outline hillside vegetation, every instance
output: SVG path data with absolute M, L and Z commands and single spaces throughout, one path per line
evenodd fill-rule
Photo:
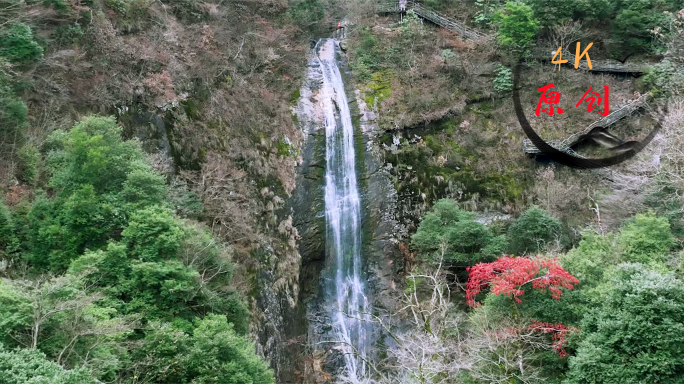
M 376 13 L 374 0 L 168 0 L 0 0 L 0 384 L 182 383 L 203 384 L 275 384 L 284 369 L 302 383 L 332 383 L 346 380 L 327 373 L 304 340 L 285 340 L 286 317 L 301 313 L 300 290 L 320 283 L 300 278 L 302 259 L 291 201 L 309 132 L 302 131 L 295 113 L 313 40 L 330 36 L 339 21 L 344 28 L 343 59 L 351 75 L 344 78 L 373 116 L 363 139 L 396 192 L 397 211 L 391 217 L 407 234 L 387 239 L 386 261 L 393 269 L 382 307 L 372 312 L 378 335 L 363 384 L 684 383 L 684 95 L 684 3 L 680 0 L 425 0 L 422 4 L 487 36 L 473 41 L 426 21 L 414 13 Z M 513 69 L 522 62 L 520 94 L 527 118 L 545 140 L 564 139 L 602 117 L 577 103 L 588 88 L 609 87 L 611 112 L 648 92 L 649 106 L 609 128 L 623 140 L 641 139 L 661 122 L 660 132 L 634 159 L 600 171 L 571 169 L 522 152 L 523 133 L 512 106 Z M 551 64 L 552 52 L 574 53 L 578 41 L 594 61 L 611 60 L 645 69 L 628 73 L 598 72 Z M 561 94 L 562 116 L 535 115 L 541 86 L 553 83 Z M 612 151 L 587 143 L 573 149 L 584 156 L 607 156 Z M 285 348 L 300 349 L 304 361 L 282 367 Z M 372 198 L 394 201 L 396 196 L 363 196 L 362 205 Z M 364 226 L 385 217 L 364 217 Z

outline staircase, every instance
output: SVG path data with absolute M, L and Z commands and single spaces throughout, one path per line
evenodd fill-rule
M 649 92 L 632 101 L 627 103 L 612 113 L 594 122 L 581 131 L 574 134 L 563 140 L 549 141 L 548 144 L 560 151 L 576 155 L 571 148 L 578 143 L 581 138 L 593 129 L 597 127 L 607 127 L 628 116 L 638 109 L 644 106 L 650 96 Z M 523 151 L 528 154 L 534 155 L 542 153 L 528 138 L 523 141 Z
M 376 3 L 376 13 L 404 13 L 412 10 L 416 15 L 441 27 L 454 32 L 466 38 L 474 40 L 482 39 L 489 36 L 467 27 L 463 24 L 450 19 L 429 7 L 427 7 L 418 2 L 411 0 L 401 0 L 397 1 L 385 2 Z
M 491 36 L 467 27 L 462 23 L 452 20 L 429 7 L 423 5 L 419 2 L 412 0 L 397 0 L 395 1 L 385 1 L 376 3 L 375 8 L 376 13 L 404 13 L 412 10 L 418 16 L 439 26 L 454 32 L 468 39 L 475 40 L 479 40 Z M 593 72 L 628 73 L 643 73 L 647 65 L 638 63 L 624 63 L 614 60 L 592 60 L 592 69 L 589 68 L 586 60 L 582 60 L 577 68 Z M 550 51 L 544 50 L 536 49 L 532 55 L 536 60 L 545 61 L 550 61 L 553 55 Z M 563 59 L 569 60 L 565 65 L 574 68 L 575 55 L 568 52 L 563 54 Z

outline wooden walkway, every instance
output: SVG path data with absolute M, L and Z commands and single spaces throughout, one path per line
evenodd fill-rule
M 578 69 L 594 72 L 627 73 L 639 74 L 644 72 L 648 65 L 644 63 L 622 63 L 616 60 L 607 59 L 609 60 L 591 60 L 592 68 L 590 69 L 586 60 L 586 57 L 582 57 L 578 66 Z M 562 53 L 562 60 L 568 60 L 561 69 L 574 69 L 575 55 L 565 51 L 570 49 L 574 50 L 575 46 L 571 47 L 564 47 Z M 550 51 L 543 51 L 539 49 L 535 49 L 532 56 L 537 60 L 550 62 L 553 57 L 553 53 Z
M 481 40 L 491 36 L 468 27 L 461 23 L 451 19 L 438 12 L 433 9 L 423 5 L 419 2 L 412 0 L 396 0 L 376 3 L 375 10 L 378 13 L 404 13 L 411 10 L 420 17 L 471 40 Z M 643 73 L 647 65 L 639 63 L 622 63 L 616 60 L 592 60 L 592 68 L 590 69 L 584 57 L 578 66 L 579 69 L 595 72 L 626 73 L 634 73 L 638 74 Z M 544 61 L 552 61 L 553 54 L 549 51 L 536 49 L 531 56 L 537 60 Z M 567 59 L 566 68 L 574 68 L 575 55 L 569 52 L 563 51 L 563 59 Z M 566 50 L 571 48 L 566 46 Z
M 425 6 L 418 2 L 411 0 L 401 0 L 397 1 L 385 2 L 376 3 L 375 7 L 376 13 L 404 13 L 412 10 L 418 16 L 446 29 L 450 30 L 468 39 L 476 40 L 486 38 L 488 35 L 479 32 L 467 27 L 463 24 L 450 19 L 431 8 Z
M 563 140 L 549 141 L 548 144 L 557 149 L 564 152 L 575 154 L 571 148 L 575 145 L 586 135 L 593 129 L 597 127 L 601 127 L 606 128 L 620 120 L 630 115 L 635 111 L 644 106 L 645 106 L 650 96 L 649 92 L 632 101 L 624 105 L 615 111 L 591 124 L 581 131 L 574 134 Z M 523 141 L 523 150 L 525 153 L 535 155 L 541 152 L 528 138 Z

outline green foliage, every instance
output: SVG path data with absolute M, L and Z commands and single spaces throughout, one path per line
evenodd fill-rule
M 537 19 L 541 25 L 545 27 L 560 24 L 564 21 L 582 19 L 588 21 L 606 20 L 614 10 L 617 2 L 614 0 L 576 0 L 572 1 L 558 0 L 524 0 L 526 4 L 532 8 Z
M 67 45 L 76 43 L 84 36 L 84 32 L 80 24 L 76 22 L 72 24 L 61 25 L 57 28 L 55 32 L 54 36 L 58 43 Z
M 647 269 L 641 264 L 625 264 L 620 266 L 610 281 L 610 291 L 602 306 L 587 314 L 582 324 L 582 338 L 575 357 L 570 357 L 567 384 L 586 383 L 608 384 L 669 382 L 676 383 L 681 382 L 684 369 L 684 361 L 680 358 L 684 352 L 684 308 L 684 285 L 670 273 L 665 273 Z
M 167 192 L 164 177 L 152 171 L 147 164 L 140 162 L 132 166 L 125 180 L 119 196 L 126 207 L 127 211 L 132 212 L 147 206 L 159 204 L 165 200 Z
M 63 151 L 52 153 L 48 164 L 53 175 L 50 185 L 62 194 L 69 194 L 84 184 L 92 185 L 97 194 L 120 191 L 130 172 L 135 169 L 139 169 L 145 162 L 145 156 L 138 142 L 132 141 L 123 141 L 121 137 L 122 128 L 117 125 L 113 117 L 90 116 L 85 118 L 78 123 L 66 135 L 59 131 L 52 134 L 54 145 L 63 147 Z
M 501 5 L 501 0 L 476 0 L 474 4 L 478 7 L 478 11 L 476 14 L 474 19 L 475 23 L 482 27 L 486 27 L 490 25 L 494 16 L 494 15 Z
M 620 49 L 622 53 L 628 55 L 633 53 L 646 52 L 650 52 L 654 46 L 652 42 L 652 37 L 650 31 L 660 26 L 664 27 L 668 18 L 662 11 L 675 11 L 681 8 L 681 2 L 670 0 L 634 0 L 627 2 L 620 2 L 611 25 L 612 34 L 619 43 Z
M 170 258 L 176 255 L 180 246 L 182 235 L 182 231 L 179 224 L 175 219 L 172 212 L 168 209 L 153 206 L 138 211 L 133 214 L 127 227 L 122 233 L 123 242 L 127 243 L 130 254 L 142 261 L 157 261 Z
M 361 81 L 366 82 L 371 80 L 374 73 L 379 70 L 382 59 L 380 55 L 380 48 L 378 40 L 373 34 L 369 27 L 363 27 L 358 31 L 359 35 L 359 41 L 352 55 L 353 60 L 349 63 L 355 74 L 355 77 Z
M 49 200 L 42 197 L 38 198 L 29 215 L 28 232 L 28 244 L 29 252 L 23 256 L 35 267 L 55 271 L 64 271 L 69 265 L 70 261 L 78 256 L 87 248 L 97 248 L 105 244 L 110 232 L 122 224 L 118 211 L 115 207 L 95 194 L 92 186 L 84 185 L 70 196 L 62 199 Z
M 684 71 L 681 67 L 676 65 L 666 58 L 665 60 L 655 64 L 648 68 L 643 78 L 643 84 L 651 90 L 656 97 L 671 97 L 680 93 L 682 88 L 684 88 Z
M 38 175 L 38 167 L 40 160 L 40 152 L 35 146 L 29 145 L 24 145 L 18 152 L 17 157 L 18 161 L 17 168 L 17 178 L 22 181 L 30 185 L 35 185 Z
M 613 54 L 624 58 L 636 53 L 659 51 L 663 48 L 653 38 L 651 30 L 661 26 L 665 32 L 668 28 L 668 15 L 664 11 L 674 12 L 682 8 L 681 0 L 641 0 L 627 1 L 605 0 L 577 0 L 573 1 L 555 0 L 524 0 L 534 11 L 536 17 L 544 27 L 550 27 L 571 20 L 581 20 L 586 27 L 595 26 L 605 30 L 610 34 L 611 38 L 609 46 L 613 49 Z
M 6 258 L 14 251 L 15 251 L 18 244 L 18 240 L 15 233 L 15 226 L 9 209 L 0 200 L 0 261 Z
M 152 330 L 144 339 L 141 346 L 135 353 L 134 358 L 139 361 L 141 376 L 146 382 L 179 383 L 184 382 L 222 384 L 268 384 L 274 382 L 273 374 L 265 362 L 254 353 L 254 345 L 245 336 L 241 336 L 233 330 L 233 325 L 226 321 L 226 317 L 221 315 L 209 315 L 198 322 L 191 334 L 166 324 L 152 324 Z
M 17 210 L 18 220 L 14 220 L 8 209 L 0 204 L 0 256 L 25 249 L 22 255 L 35 275 L 47 272 L 67 274 L 52 278 L 32 281 L 0 280 L 0 342 L 15 346 L 35 346 L 49 358 L 67 367 L 88 368 L 75 372 L 107 382 L 139 382 L 139 378 L 161 382 L 226 383 L 273 383 L 273 374 L 255 352 L 247 337 L 250 317 L 246 305 L 231 284 L 234 267 L 231 260 L 232 250 L 214 239 L 203 225 L 179 219 L 167 205 L 168 196 L 165 179 L 151 169 L 138 143 L 122 141 L 120 129 L 112 118 L 90 117 L 82 120 L 70 132 L 54 131 L 41 148 L 46 154 L 46 173 L 51 190 L 50 197 L 39 191 L 32 206 Z M 22 174 L 24 178 L 41 153 L 30 147 Z M 174 340 L 179 344 L 163 346 L 148 344 L 149 340 Z M 61 382 L 61 377 L 46 377 L 46 383 Z M 140 322 L 155 325 L 152 329 L 140 329 Z M 171 332 L 157 333 L 157 329 L 175 329 Z
M 553 217 L 546 211 L 538 207 L 534 206 L 527 209 L 510 227 L 508 233 L 512 252 L 519 255 L 538 252 L 559 237 L 561 233 L 561 224 L 559 220 Z
M 19 22 L 14 22 L 0 31 L 0 56 L 7 58 L 7 60 L 13 63 L 23 64 L 38 60 L 43 57 L 43 48 L 34 40 L 31 28 L 26 24 Z
M 516 53 L 522 53 L 533 44 L 537 33 L 540 28 L 539 22 L 536 19 L 532 10 L 529 6 L 521 2 L 513 1 L 507 2 L 503 10 L 496 13 L 495 18 L 495 22 L 498 27 L 497 33 L 499 41 L 503 47 L 508 49 Z
M 13 82 L 9 72 L 4 68 L 9 65 L 0 56 L 0 142 L 6 145 L 15 144 L 19 144 L 23 141 L 26 127 L 28 123 L 28 110 L 24 102 L 17 97 L 13 89 Z
M 667 219 L 663 217 L 657 217 L 654 213 L 638 214 L 621 232 L 618 237 L 618 246 L 620 250 L 622 260 L 628 262 L 636 262 L 645 264 L 654 263 L 660 263 L 664 262 L 674 244 L 674 239 Z
M 196 297 L 200 288 L 198 280 L 200 274 L 195 270 L 190 268 L 175 260 L 160 262 L 148 262 L 132 261 L 129 277 L 122 284 L 125 295 L 132 298 L 125 308 L 127 312 L 136 312 L 145 313 L 149 318 L 162 319 L 170 319 L 176 316 L 187 318 L 191 318 L 193 314 L 188 307 Z
M 29 327 L 31 323 L 31 317 L 33 310 L 31 302 L 11 285 L 0 281 L 0 346 L 3 342 L 9 344 L 16 344 L 16 340 L 12 339 L 12 335 L 18 331 Z
M 644 201 L 647 207 L 655 212 L 659 216 L 667 218 L 670 223 L 670 226 L 673 233 L 679 240 L 684 239 L 684 213 L 681 208 L 681 201 L 680 197 L 682 192 L 672 181 L 669 177 L 664 174 L 660 174 L 653 179 L 655 187 L 645 197 Z
M 225 316 L 219 315 L 209 315 L 200 321 L 193 333 L 194 345 L 190 348 L 189 359 L 189 368 L 196 376 L 194 382 L 204 384 L 268 384 L 274 382 L 273 374 L 266 363 L 253 353 L 255 346 L 245 337 L 239 336 L 234 332 L 232 324 L 228 323 Z
M 318 0 L 295 0 L 289 7 L 287 13 L 288 17 L 293 24 L 298 26 L 304 30 L 315 30 L 318 23 L 325 17 L 325 6 Z
M 91 377 L 88 371 L 84 369 L 65 370 L 59 365 L 46 359 L 44 354 L 35 350 L 21 350 L 9 351 L 0 343 L 0 381 L 4 384 L 95 384 L 100 382 Z
M 299 154 L 298 150 L 292 145 L 290 141 L 287 137 L 283 136 L 276 143 L 276 153 L 279 157 L 298 156 Z
M 484 225 L 475 221 L 472 213 L 461 211 L 453 200 L 444 199 L 437 202 L 429 213 L 424 216 L 416 233 L 412 237 L 412 244 L 420 253 L 423 258 L 430 261 L 438 261 L 444 251 L 444 261 L 458 265 L 469 265 L 481 261 L 485 261 L 501 255 L 507 243 L 505 236 L 494 237 L 490 230 Z
M 407 39 L 424 34 L 422 22 L 420 18 L 413 10 L 409 10 L 406 14 L 402 19 L 399 25 L 399 30 L 403 38 Z
M 512 71 L 508 68 L 499 64 L 496 71 L 496 76 L 493 81 L 495 91 L 501 94 L 509 92 L 513 89 L 513 78 Z
M 121 131 L 112 118 L 90 117 L 82 120 L 70 132 L 57 131 L 52 134 L 43 147 L 48 153 L 46 160 L 46 170 L 50 176 L 49 183 L 57 192 L 54 199 L 38 198 L 29 216 L 29 253 L 25 256 L 35 267 L 47 268 L 53 271 L 65 271 L 72 260 L 88 249 L 94 250 L 104 247 L 109 239 L 118 238 L 126 226 L 129 219 L 137 217 L 135 212 L 143 207 L 164 203 L 166 195 L 165 179 L 154 172 L 145 161 L 145 157 L 137 142 L 124 142 L 121 138 Z M 156 226 L 158 216 L 148 211 Z M 166 211 L 166 219 L 173 215 Z M 129 231 L 137 231 L 137 226 Z
M 618 255 L 614 245 L 611 241 L 611 237 L 602 236 L 594 232 L 584 232 L 578 246 L 569 251 L 562 259 L 563 267 L 581 281 L 583 287 L 593 287 L 599 284 L 603 279 L 605 271 L 612 265 L 618 264 Z

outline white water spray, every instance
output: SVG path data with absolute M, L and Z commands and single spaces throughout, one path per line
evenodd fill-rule
M 368 356 L 370 329 L 370 307 L 365 293 L 364 277 L 361 267 L 361 215 L 360 200 L 355 167 L 355 153 L 352 121 L 342 78 L 335 58 L 336 40 L 324 39 L 319 43 L 320 48 L 317 52 L 323 75 L 322 100 L 326 130 L 326 173 L 325 198 L 327 237 L 326 246 L 332 272 L 326 287 L 326 300 L 331 309 L 331 316 L 334 336 L 345 354 L 346 376 L 355 381 L 366 375 L 366 365 L 363 358 Z

